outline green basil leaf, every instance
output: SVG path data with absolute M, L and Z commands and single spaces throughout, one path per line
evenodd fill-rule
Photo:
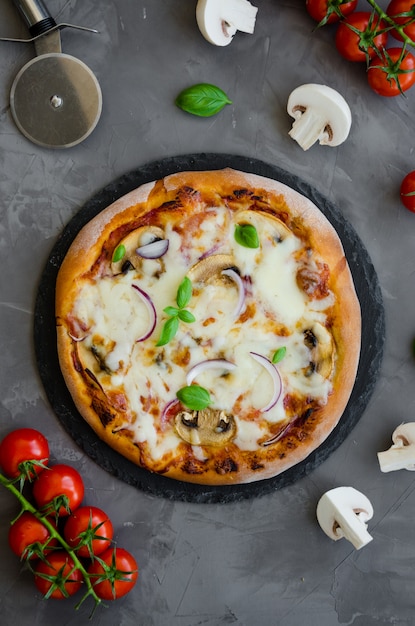
M 126 253 L 126 249 L 124 245 L 120 244 L 115 250 L 113 255 L 112 262 L 115 263 L 119 261 L 124 257 Z
M 183 280 L 178 289 L 176 299 L 177 304 L 180 309 L 184 308 L 189 302 L 192 295 L 192 283 L 190 279 L 186 276 Z
M 162 310 L 167 314 L 167 315 L 175 317 L 176 316 L 179 314 L 179 309 L 175 307 L 169 306 L 168 306 Z
M 196 319 L 194 315 L 189 311 L 185 309 L 180 309 L 182 310 L 178 310 L 178 316 L 180 320 L 186 323 L 191 323 L 196 321 Z
M 190 409 L 195 410 L 202 410 L 206 408 L 211 402 L 209 391 L 202 387 L 197 385 L 192 385 L 179 389 L 176 395 L 180 402 Z
M 218 87 L 214 85 L 206 83 L 200 83 L 192 86 L 182 91 L 177 97 L 175 103 L 181 109 L 191 114 L 203 117 L 209 117 L 215 115 L 220 111 L 228 104 L 233 104 L 224 91 Z
M 179 325 L 179 320 L 177 316 L 172 317 L 166 321 L 163 327 L 160 338 L 156 345 L 157 346 L 161 346 L 165 345 L 170 342 L 177 332 Z
M 234 235 L 236 242 L 245 247 L 254 249 L 259 247 L 259 239 L 257 231 L 255 227 L 251 224 L 236 224 L 235 227 Z
M 286 353 L 286 347 L 281 347 L 275 352 L 272 358 L 272 363 L 275 364 L 280 362 L 284 357 Z

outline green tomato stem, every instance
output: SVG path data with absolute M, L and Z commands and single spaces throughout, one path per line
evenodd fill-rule
M 21 506 L 21 512 L 29 512 L 35 516 L 48 530 L 52 538 L 56 539 L 62 547 L 69 555 L 72 559 L 75 565 L 81 572 L 88 590 L 84 596 L 82 601 L 89 595 L 91 595 L 97 605 L 101 603 L 101 599 L 96 595 L 89 575 L 76 553 L 69 545 L 47 518 L 26 499 L 24 495 L 20 492 L 10 480 L 0 473 L 0 483 L 16 497 Z M 82 603 L 78 603 L 78 607 Z
M 394 28 L 400 35 L 405 43 L 406 44 L 411 46 L 415 46 L 415 42 L 411 38 L 407 36 L 404 30 L 405 25 L 403 26 L 397 23 L 373 0 L 366 0 L 372 7 L 382 20 L 383 20 Z

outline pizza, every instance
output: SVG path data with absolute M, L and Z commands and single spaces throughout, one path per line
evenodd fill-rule
M 78 412 L 102 441 L 140 467 L 172 479 L 205 485 L 241 484 L 271 478 L 305 460 L 327 438 L 342 417 L 355 382 L 361 343 L 361 312 L 353 280 L 339 236 L 327 218 L 308 198 L 278 181 L 231 169 L 211 171 L 192 171 L 176 173 L 141 186 L 115 201 L 79 230 L 58 271 L 56 290 L 57 349 L 61 371 Z

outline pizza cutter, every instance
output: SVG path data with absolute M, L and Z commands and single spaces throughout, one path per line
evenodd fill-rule
M 90 135 L 98 123 L 102 109 L 102 94 L 98 81 L 88 66 L 78 59 L 70 55 L 62 53 L 60 33 L 61 29 L 67 27 L 96 33 L 97 30 L 65 23 L 57 24 L 41 0 L 12 0 L 28 27 L 31 38 L 22 40 L 1 38 L 5 41 L 33 42 L 37 56 L 26 64 L 18 73 L 12 85 L 10 96 L 11 113 L 18 129 L 33 143 L 49 148 L 65 148 L 75 146 Z

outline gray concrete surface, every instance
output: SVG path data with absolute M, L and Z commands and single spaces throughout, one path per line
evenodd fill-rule
M 405 97 L 382 99 L 367 88 L 364 66 L 346 62 L 334 51 L 334 28 L 316 32 L 302 1 L 258 0 L 259 11 L 254 36 L 238 34 L 228 48 L 217 48 L 204 41 L 195 23 L 195 0 L 99 0 L 49 0 L 48 7 L 56 19 L 98 28 L 98 35 L 66 30 L 62 33 L 63 50 L 83 60 L 96 73 L 103 92 L 103 112 L 97 129 L 83 144 L 67 150 L 49 150 L 32 145 L 17 130 L 10 115 L 9 92 L 15 74 L 34 53 L 32 45 L 0 43 L 0 342 L 1 350 L 0 437 L 16 427 L 35 425 L 49 438 L 53 459 L 72 464 L 85 478 L 87 502 L 105 509 L 113 519 L 118 544 L 134 552 L 140 567 L 140 580 L 131 595 L 98 612 L 91 623 L 103 626 L 235 626 L 333 626 L 340 624 L 359 626 L 409 626 L 415 623 L 415 518 L 414 474 L 405 470 L 382 475 L 375 453 L 389 447 L 392 430 L 403 421 L 415 421 L 415 365 L 410 343 L 415 335 L 414 269 L 415 217 L 399 204 L 399 185 L 404 175 L 415 168 L 415 89 Z M 143 493 L 105 472 L 73 442 L 53 413 L 40 380 L 34 356 L 33 325 L 36 290 L 46 260 L 61 231 L 75 213 L 104 186 L 125 173 L 157 158 L 204 151 L 237 154 L 257 158 L 293 172 L 336 204 L 361 237 L 378 272 L 386 313 L 386 343 L 381 375 L 369 405 L 349 437 L 320 467 L 293 485 L 259 498 L 228 504 L 198 504 L 173 501 Z M 8 525 L 17 512 L 17 503 L 5 489 L 0 490 L 0 622 L 5 626 L 87 625 L 91 604 L 74 611 L 75 599 L 62 603 L 43 600 L 7 543 Z M 286 112 L 287 97 L 294 87 L 307 82 L 326 83 L 343 93 L 351 108 L 354 122 L 348 140 L 337 149 L 315 146 L 305 153 L 287 136 L 292 123 Z M 315 505 L 325 489 L 349 484 L 369 496 L 375 511 L 368 528 L 374 540 L 358 552 L 345 540 L 334 543 L 322 533 L 315 519 Z M 204 120 L 185 114 L 173 105 L 181 89 L 200 81 L 217 84 L 227 91 L 234 103 L 214 118 Z M 0 1 L 0 37 L 28 35 L 11 1 Z

